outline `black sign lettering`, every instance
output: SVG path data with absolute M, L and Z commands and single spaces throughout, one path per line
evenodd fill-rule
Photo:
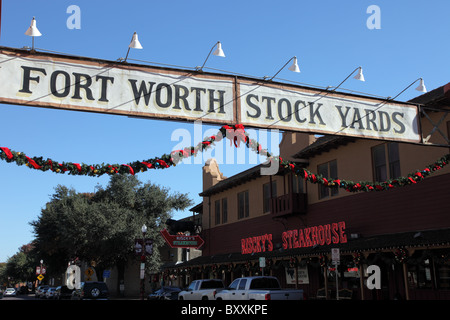
M 114 78 L 112 77 L 103 76 L 97 75 L 96 77 L 96 81 L 99 81 L 100 79 L 101 85 L 101 92 L 100 96 L 99 101 L 107 102 L 109 101 L 107 98 L 107 87 L 108 81 L 111 81 L 111 83 L 114 83 Z
M 301 119 L 300 116 L 300 111 L 306 108 L 307 107 L 305 102 L 300 100 L 297 100 L 295 103 L 294 107 L 295 111 L 295 115 L 296 121 L 298 121 L 300 123 L 304 123 L 306 120 L 306 118 Z M 302 103 L 303 107 L 301 109 L 300 106 Z
M 92 79 L 89 75 L 85 74 L 77 73 L 72 73 L 75 77 L 75 82 L 74 86 L 75 86 L 74 90 L 74 94 L 71 99 L 82 99 L 80 92 L 82 88 L 83 89 L 84 89 L 86 96 L 87 100 L 95 100 L 92 94 L 90 87 L 92 83 Z
M 214 98 L 214 92 L 217 90 L 209 89 L 208 88 L 209 96 L 209 112 L 215 112 L 214 103 L 217 102 L 219 103 L 219 113 L 225 113 L 224 108 L 224 95 L 225 91 L 221 90 L 218 90 L 219 96 L 219 98 Z
M 253 98 L 257 100 L 259 102 L 258 96 L 253 94 L 249 94 L 246 98 L 247 105 L 254 109 L 256 112 L 257 113 L 253 115 L 248 112 L 250 111 L 246 111 L 247 115 L 252 118 L 259 118 L 261 114 L 261 110 L 258 105 L 253 103 L 251 100 Z
M 40 80 L 40 76 L 32 77 L 31 76 L 31 71 L 41 72 L 44 76 L 45 75 L 47 74 L 45 70 L 45 69 L 40 68 L 36 68 L 24 66 L 20 67 L 24 70 L 23 72 L 23 76 L 22 89 L 18 91 L 20 92 L 27 93 L 32 93 L 30 89 L 30 82 L 31 80 L 36 81 L 38 84 Z
M 314 119 L 317 116 L 321 125 L 325 125 L 321 116 L 319 110 L 322 105 L 322 104 L 319 103 L 316 109 L 314 109 L 314 104 L 313 102 L 309 102 L 310 110 L 310 119 L 309 123 L 314 124 L 315 124 Z
M 60 98 L 68 96 L 70 92 L 70 75 L 66 72 L 61 70 L 57 70 L 51 74 L 50 83 L 50 88 L 51 92 L 55 97 L 59 97 Z M 58 90 L 56 86 L 58 75 L 62 75 L 64 78 L 64 83 L 63 90 L 62 92 L 58 92 Z
M 149 84 L 149 88 L 147 89 L 145 81 L 141 81 L 141 83 L 139 89 L 137 89 L 137 85 L 136 84 L 137 80 L 133 79 L 128 79 L 131 85 L 136 105 L 139 105 L 140 100 L 143 95 L 145 101 L 145 105 L 148 106 L 150 101 L 150 97 L 152 92 L 153 84 L 154 86 L 155 82 L 148 82 Z
M 289 100 L 285 98 L 283 98 L 278 101 L 278 115 L 282 122 L 290 122 L 292 117 L 292 110 L 291 105 Z M 283 103 L 286 107 L 286 115 L 284 118 L 283 115 Z
M 406 129 L 404 124 L 398 119 L 397 120 L 397 116 L 401 116 L 402 118 L 404 117 L 404 113 L 397 112 L 393 112 L 392 117 L 393 121 L 400 127 L 400 130 L 394 129 L 394 132 L 399 134 L 403 134 L 404 133 Z
M 266 99 L 267 103 L 267 114 L 266 119 L 274 120 L 272 119 L 274 119 L 272 115 L 272 105 L 271 103 L 276 101 L 276 99 L 272 97 L 263 96 L 262 99 L 263 103 Z
M 194 91 L 195 91 L 196 100 L 195 107 L 194 111 L 203 111 L 201 107 L 201 92 L 206 93 L 206 89 L 202 88 L 195 87 L 191 87 L 191 92 Z
M 165 83 L 161 83 L 157 85 L 156 90 L 156 94 L 155 101 L 158 106 L 162 108 L 169 108 L 172 102 L 172 91 L 171 86 Z M 165 88 L 166 94 L 166 101 L 164 102 L 162 102 L 161 97 L 161 93 L 163 92 L 163 88 Z
M 184 107 L 185 109 L 189 111 L 191 110 L 189 106 L 189 104 L 187 98 L 189 94 L 189 91 L 187 87 L 180 85 L 174 85 L 175 91 L 175 103 L 173 108 L 176 109 L 181 109 L 180 105 L 180 101 L 183 101 Z M 183 91 L 183 93 L 180 92 Z

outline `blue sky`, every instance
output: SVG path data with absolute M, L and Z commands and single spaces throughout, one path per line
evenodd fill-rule
M 366 82 L 349 79 L 341 88 L 384 97 L 394 96 L 418 78 L 423 77 L 428 90 L 447 84 L 450 66 L 444 62 L 448 60 L 450 24 L 448 17 L 450 2 L 443 0 L 421 1 L 342 0 L 310 1 L 253 1 L 203 1 L 198 0 L 186 1 L 85 1 L 3 0 L 0 42 L 1 46 L 20 48 L 31 45 L 31 38 L 24 34 L 34 16 L 42 36 L 35 39 L 35 48 L 113 61 L 125 56 L 132 34 L 136 30 L 144 50 L 131 50 L 129 58 L 193 69 L 202 64 L 213 44 L 220 40 L 227 58 L 212 57 L 207 61 L 205 72 L 212 68 L 257 77 L 272 76 L 293 56 L 297 56 L 301 73 L 293 73 L 285 69 L 278 75 L 278 81 L 294 81 L 302 84 L 323 87 L 337 85 L 358 66 L 363 66 Z M 177 130 L 191 133 L 192 141 L 189 145 L 195 145 L 193 124 L 129 118 L 120 116 L 7 105 L 0 105 L 0 146 L 23 152 L 30 156 L 43 156 L 60 161 L 92 163 L 124 163 L 151 158 L 170 152 L 179 141 L 173 141 L 172 134 Z M 93 192 L 97 184 L 105 186 L 109 177 L 70 176 L 34 170 L 1 161 L 0 166 L 0 263 L 15 254 L 21 245 L 29 243 L 34 237 L 29 222 L 38 218 L 41 210 L 58 184 L 69 186 L 80 192 Z M 175 192 L 189 193 L 195 204 L 200 202 L 202 164 L 183 164 L 174 168 L 150 171 L 137 175 L 142 182 L 150 181 L 169 188 Z M 68 29 L 66 23 L 71 14 L 66 12 L 70 4 L 80 7 L 81 29 Z M 371 4 L 380 8 L 380 29 L 369 29 L 365 23 L 372 15 L 366 11 Z M 252 164 L 222 164 L 224 176 L 231 176 Z M 414 86 L 398 97 L 401 102 L 419 95 Z M 190 212 L 175 212 L 175 218 L 186 217 Z M 218 130 L 219 126 L 203 126 L 203 132 L 209 129 Z

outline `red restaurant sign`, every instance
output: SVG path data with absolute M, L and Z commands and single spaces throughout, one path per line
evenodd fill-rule
M 345 233 L 345 222 L 338 222 L 329 224 L 310 227 L 309 228 L 290 230 L 282 233 L 283 248 L 286 249 L 310 247 L 317 245 L 325 245 L 343 243 L 347 243 L 347 237 Z
M 253 253 L 262 252 L 268 251 L 272 251 L 273 249 L 272 238 L 272 234 L 266 234 L 264 235 L 259 236 L 244 238 L 246 239 L 241 239 L 241 250 L 242 254 L 249 254 Z
M 161 234 L 169 246 L 173 248 L 192 248 L 199 249 L 204 244 L 204 240 L 198 235 L 194 236 L 180 235 L 172 235 L 165 229 L 159 232 L 161 233 Z
M 317 245 L 326 245 L 342 243 L 346 243 L 347 239 L 345 222 L 340 222 L 316 226 L 300 229 L 289 230 L 282 233 L 282 243 L 283 249 L 288 249 L 310 247 Z M 266 234 L 262 235 L 241 239 L 241 254 L 249 254 L 269 251 L 273 251 L 272 234 Z

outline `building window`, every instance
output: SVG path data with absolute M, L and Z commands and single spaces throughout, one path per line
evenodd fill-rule
M 272 187 L 270 182 L 263 185 L 263 211 L 264 213 L 269 212 L 271 211 L 270 202 L 272 197 L 276 198 L 277 196 L 277 188 L 276 181 L 272 181 Z M 272 188 L 272 196 L 271 195 L 270 191 Z
M 374 179 L 381 182 L 385 181 L 389 178 L 392 179 L 396 178 L 400 176 L 400 163 L 399 154 L 398 143 L 385 143 L 372 148 L 373 167 L 374 173 Z
M 223 198 L 222 201 L 222 223 L 227 223 L 227 198 Z
M 415 266 L 411 266 L 408 270 L 408 274 L 409 286 L 412 288 L 425 289 L 425 288 L 429 289 L 432 288 L 432 278 L 430 261 L 431 260 L 427 259 L 423 261 L 422 260 L 422 264 Z
M 223 223 L 227 223 L 227 198 L 223 198 L 223 199 L 214 201 L 215 224 L 217 225 Z
M 292 189 L 293 193 L 305 193 L 304 183 L 304 179 L 301 177 L 296 175 L 292 175 Z
M 238 193 L 238 219 L 243 219 L 241 218 L 249 217 L 249 194 L 248 190 L 243 192 Z
M 216 225 L 220 224 L 220 216 L 221 202 L 220 200 L 216 200 L 215 203 L 215 223 Z
M 337 162 L 338 161 L 335 160 L 322 164 L 318 166 L 318 174 L 329 180 L 336 179 L 338 178 L 337 171 Z M 321 184 L 319 184 L 319 199 L 328 198 L 326 197 L 335 196 L 338 194 L 338 188 L 333 188 L 327 187 Z

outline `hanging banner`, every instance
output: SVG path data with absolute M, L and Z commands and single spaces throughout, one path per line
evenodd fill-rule
M 200 121 L 218 124 L 242 124 L 250 127 L 322 134 L 329 134 L 395 141 L 420 142 L 418 109 L 415 105 L 329 91 L 227 75 L 141 65 L 87 58 L 83 58 L 0 47 L 0 103 L 125 115 L 169 120 Z

